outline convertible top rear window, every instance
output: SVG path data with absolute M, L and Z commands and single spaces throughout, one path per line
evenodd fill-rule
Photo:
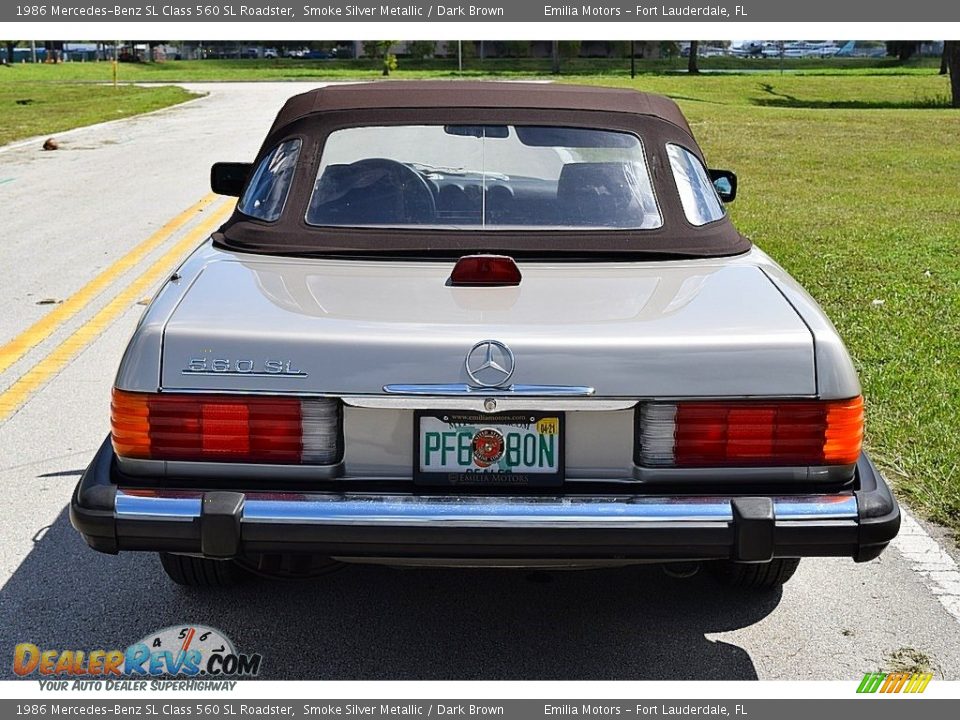
M 464 230 L 655 229 L 663 224 L 648 170 L 642 143 L 637 136 L 626 132 L 566 127 L 494 125 L 401 125 L 346 128 L 332 132 L 326 140 L 305 220 L 312 226 L 420 228 Z

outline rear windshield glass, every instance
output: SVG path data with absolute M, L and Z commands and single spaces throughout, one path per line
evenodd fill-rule
M 412 227 L 455 229 L 653 229 L 662 225 L 640 138 L 633 134 L 581 128 L 495 125 L 412 125 L 350 128 L 335 131 L 327 138 L 305 220 L 314 226 L 379 227 Z
M 238 205 L 239 211 L 251 217 L 270 222 L 277 220 L 281 213 L 289 191 L 301 145 L 300 139 L 293 139 L 281 143 L 263 159 L 255 171 Z

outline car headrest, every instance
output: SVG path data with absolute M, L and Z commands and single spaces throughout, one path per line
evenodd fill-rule
M 643 190 L 640 179 L 644 176 L 645 169 L 640 162 L 590 162 L 586 163 L 572 163 L 564 165 L 558 181 L 557 198 L 561 224 L 577 226 L 606 226 L 626 228 L 641 227 L 644 221 Z

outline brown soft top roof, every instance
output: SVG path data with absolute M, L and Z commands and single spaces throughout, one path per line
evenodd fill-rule
M 377 82 L 325 86 L 291 97 L 277 115 L 271 132 L 314 113 L 341 110 L 405 108 L 502 108 L 590 110 L 646 115 L 662 118 L 690 133 L 689 125 L 676 103 L 666 97 L 629 89 L 550 83 L 472 81 L 381 81 Z
M 236 211 L 214 236 L 217 245 L 238 251 L 279 254 L 433 254 L 457 256 L 480 251 L 535 257 L 558 254 L 574 257 L 603 255 L 630 256 L 670 255 L 704 257 L 735 254 L 749 249 L 751 243 L 735 230 L 728 215 L 699 227 L 687 221 L 666 152 L 667 143 L 679 144 L 703 159 L 688 124 L 677 105 L 666 97 L 625 89 L 545 83 L 434 81 L 384 81 L 326 86 L 290 98 L 281 109 L 256 159 L 259 163 L 279 142 L 296 137 L 303 144 L 281 217 L 269 223 Z M 305 222 L 326 137 L 342 127 L 390 125 L 400 122 L 562 125 L 593 127 L 633 133 L 642 138 L 663 221 L 660 227 L 642 230 L 624 229 L 463 229 L 459 228 L 314 226 Z

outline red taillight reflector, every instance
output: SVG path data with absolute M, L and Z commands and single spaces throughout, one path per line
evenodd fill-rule
M 689 467 L 851 465 L 856 462 L 861 452 L 864 422 L 862 397 L 839 401 L 790 401 L 768 402 L 758 401 L 650 403 L 642 407 L 640 426 L 640 462 L 644 465 L 664 467 Z
M 242 403 L 232 403 L 213 402 L 201 404 L 200 408 L 202 432 L 200 434 L 203 453 L 228 453 L 247 454 L 250 449 L 250 435 L 248 428 L 250 417 L 249 405 Z
M 111 410 L 113 447 L 119 457 L 176 461 L 212 461 L 291 464 L 307 463 L 326 464 L 337 461 L 339 413 L 335 400 L 281 397 L 131 393 L 114 389 Z
M 450 279 L 450 284 L 454 286 L 515 286 L 520 284 L 522 277 L 520 271 L 513 258 L 507 256 L 491 255 L 473 255 L 460 258 L 454 267 Z

